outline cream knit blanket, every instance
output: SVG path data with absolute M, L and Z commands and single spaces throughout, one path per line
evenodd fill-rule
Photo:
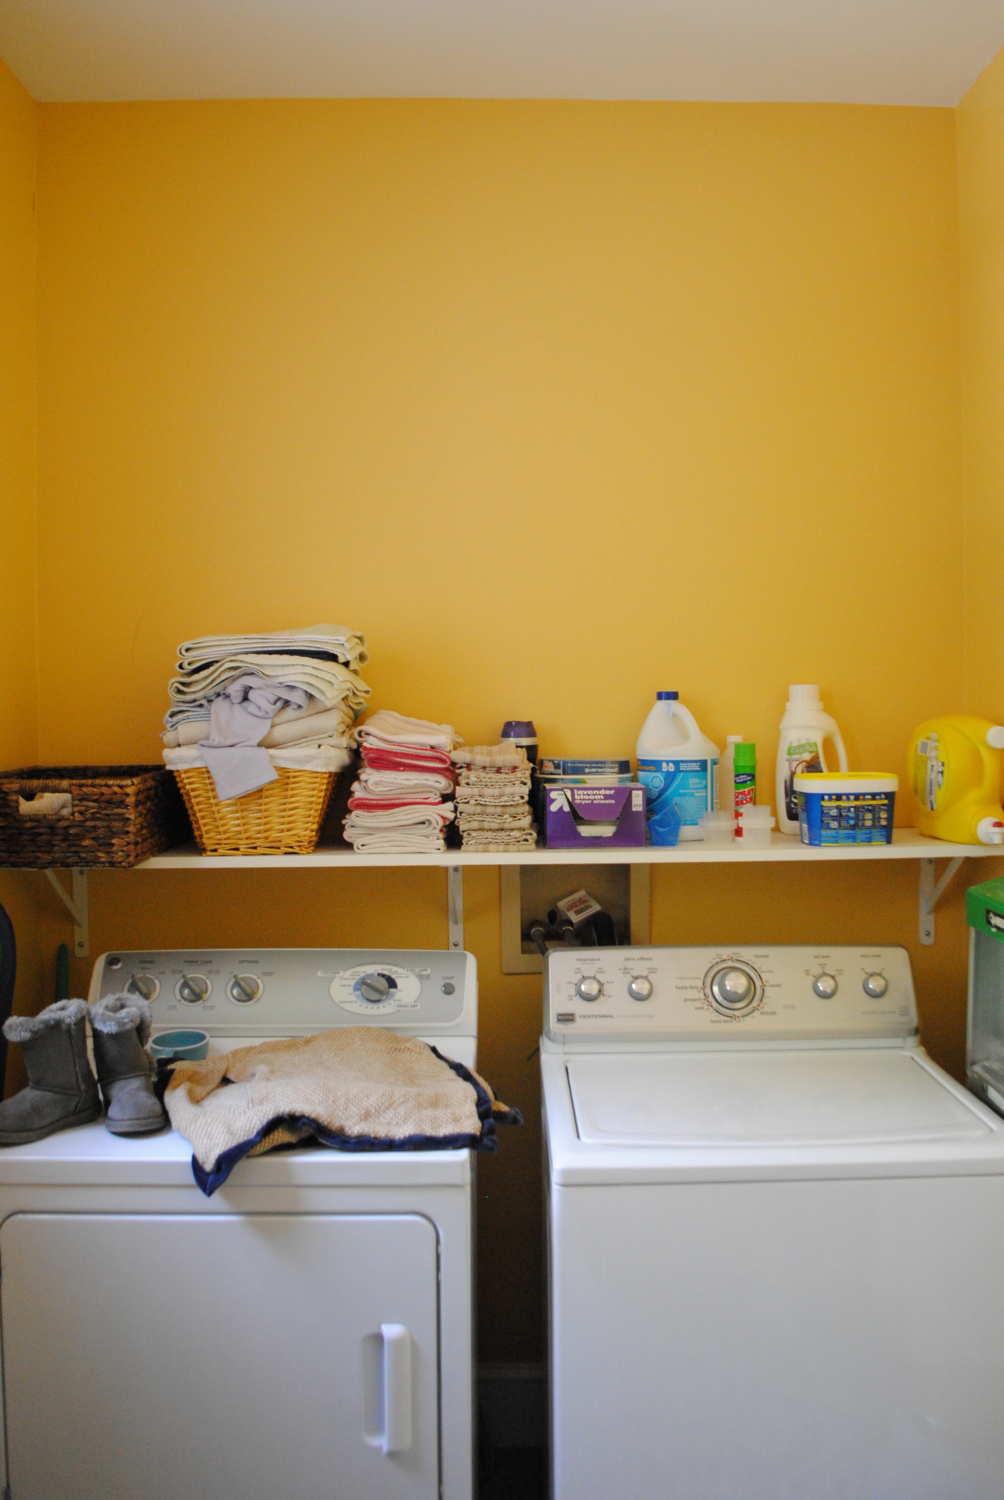
M 270 1041 L 174 1068 L 164 1099 L 173 1127 L 193 1145 L 193 1175 L 207 1196 L 223 1183 L 241 1158 L 313 1137 L 325 1145 L 350 1150 L 496 1149 L 495 1122 L 522 1123 L 519 1113 L 499 1103 L 484 1080 L 417 1039 L 370 1025 L 332 1029 L 310 1037 Z

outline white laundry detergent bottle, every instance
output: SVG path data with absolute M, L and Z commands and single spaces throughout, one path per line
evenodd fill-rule
M 830 739 L 835 747 L 841 771 L 848 771 L 848 759 L 837 723 L 823 708 L 817 685 L 789 685 L 789 698 L 782 721 L 776 766 L 777 825 L 780 832 L 797 836 L 800 832 L 797 803 L 793 782 L 797 774 L 829 771 L 823 749 L 825 739 Z
M 700 730 L 691 712 L 679 701 L 678 692 L 660 691 L 637 740 L 638 781 L 646 787 L 648 831 L 652 845 L 672 844 L 679 840 L 699 840 L 702 836 L 698 823 L 704 813 L 715 808 L 718 749 Z

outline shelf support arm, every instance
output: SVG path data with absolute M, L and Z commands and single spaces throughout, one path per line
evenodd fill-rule
M 450 952 L 461 952 L 464 948 L 463 874 L 462 867 L 458 865 L 452 865 L 447 868 L 449 946 Z
M 965 856 L 958 856 L 951 859 L 940 880 L 936 880 L 936 862 L 934 857 L 925 857 L 920 860 L 919 926 L 920 943 L 924 945 L 932 945 L 935 941 L 935 909 L 945 892 L 964 862 Z
M 76 957 L 84 958 L 89 956 L 89 917 L 88 894 L 88 872 L 86 868 L 73 868 L 72 873 L 72 896 L 66 889 L 54 870 L 49 867 L 43 872 L 71 915 L 74 925 L 74 952 Z

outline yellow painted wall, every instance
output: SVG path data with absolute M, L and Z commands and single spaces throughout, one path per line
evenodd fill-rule
M 35 208 L 37 140 L 37 106 L 12 73 L 0 61 L 0 703 L 0 767 L 10 768 L 35 762 L 38 748 L 38 682 L 35 529 L 36 440 L 35 425 L 36 257 Z M 15 925 L 18 953 L 17 1011 L 36 1011 L 51 998 L 49 951 L 61 935 L 61 925 L 39 874 L 13 876 L 0 871 L 0 899 Z M 12 1055 L 11 1083 L 16 1087 L 24 1080 L 19 1058 Z
M 964 703 L 962 631 L 932 628 L 932 609 L 960 618 L 963 593 L 955 129 L 952 111 L 871 108 L 413 100 L 40 106 L 38 268 L 40 755 L 51 762 L 154 759 L 175 643 L 197 633 L 343 620 L 369 633 L 374 703 L 455 723 L 470 741 L 494 738 L 506 716 L 532 716 L 549 751 L 628 755 L 656 688 L 676 686 L 713 738 L 740 731 L 758 743 L 767 784 L 788 682 L 820 681 L 857 766 L 900 769 L 913 724 Z M 93 951 L 124 945 L 445 942 L 443 872 L 107 873 L 92 877 Z M 957 895 L 940 915 L 937 947 L 917 948 L 916 867 L 874 864 L 850 869 L 655 871 L 652 936 L 659 942 L 837 940 L 907 942 L 915 962 L 926 1040 L 937 1057 L 959 1070 L 964 1032 L 965 934 Z M 481 1358 L 540 1357 L 540 1235 L 536 1065 L 540 980 L 500 976 L 496 873 L 467 875 L 467 938 L 481 965 L 482 1069 L 529 1120 L 480 1171 Z
M 1004 548 L 1004 244 L 1004 51 L 1000 52 L 957 108 L 965 463 L 966 673 L 967 705 L 971 711 L 996 718 L 1004 717 L 1004 594 L 1000 578 L 1000 561 Z

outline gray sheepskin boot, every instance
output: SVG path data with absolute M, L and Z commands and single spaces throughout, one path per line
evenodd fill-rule
M 0 1147 L 34 1142 L 52 1133 L 99 1118 L 102 1106 L 86 1050 L 87 1003 L 77 998 L 55 1002 L 35 1016 L 12 1016 L 2 1025 L 5 1037 L 20 1046 L 30 1083 L 10 1100 L 0 1102 Z
M 90 1011 L 94 1057 L 98 1080 L 107 1110 L 105 1125 L 110 1132 L 120 1135 L 142 1134 L 161 1128 L 166 1122 L 166 1115 L 152 1088 L 157 1064 L 146 1048 L 151 1029 L 150 1003 L 138 995 L 124 993 L 103 997 Z

